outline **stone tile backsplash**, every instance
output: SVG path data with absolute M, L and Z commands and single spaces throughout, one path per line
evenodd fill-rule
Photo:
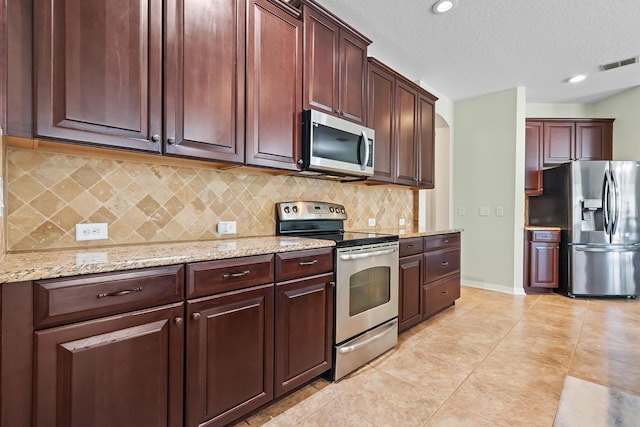
M 395 187 L 337 183 L 330 181 L 290 176 L 265 176 L 248 170 L 222 171 L 197 167 L 171 166 L 142 162 L 45 152 L 9 146 L 6 151 L 6 237 L 7 251 L 19 251 L 111 245 L 202 240 L 221 238 L 215 231 L 218 221 L 237 220 L 237 237 L 274 235 L 275 225 L 275 202 L 292 200 L 332 201 L 346 205 L 349 216 L 344 228 L 367 229 L 369 218 L 375 218 L 379 229 L 397 227 L 399 218 L 404 218 L 409 225 L 413 222 L 413 190 Z M 108 223 L 109 238 L 105 240 L 75 242 L 75 223 L 104 222 Z

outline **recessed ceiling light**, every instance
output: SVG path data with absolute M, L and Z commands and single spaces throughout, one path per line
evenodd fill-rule
M 433 6 L 431 11 L 435 14 L 443 14 L 451 10 L 455 5 L 455 0 L 438 0 Z
M 568 82 L 573 83 L 577 83 L 583 81 L 587 78 L 587 75 L 577 75 L 568 79 Z

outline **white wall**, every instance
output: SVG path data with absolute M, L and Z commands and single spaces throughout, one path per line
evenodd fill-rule
M 613 160 L 640 160 L 640 86 L 608 98 L 595 104 L 593 108 L 597 117 L 604 117 L 615 118 L 613 129 Z
M 525 88 L 516 88 L 455 103 L 455 131 L 453 149 L 453 181 L 454 227 L 464 229 L 462 236 L 462 264 L 461 271 L 463 284 L 512 293 L 522 293 L 522 258 L 524 203 L 522 192 L 524 185 L 524 144 Z M 490 207 L 490 216 L 479 216 L 479 209 L 484 206 Z M 495 216 L 498 205 L 504 209 L 504 216 Z M 464 208 L 465 216 L 458 215 L 458 208 Z

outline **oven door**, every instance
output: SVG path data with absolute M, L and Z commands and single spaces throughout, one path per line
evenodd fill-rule
M 398 312 L 398 241 L 389 243 L 375 244 L 337 249 L 336 262 L 336 333 L 335 342 L 338 344 L 396 317 Z

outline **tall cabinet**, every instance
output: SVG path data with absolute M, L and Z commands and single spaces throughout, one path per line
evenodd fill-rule
M 368 126 L 376 131 L 376 149 L 374 155 L 374 175 L 371 180 L 425 188 L 434 188 L 434 174 L 435 102 L 437 98 L 374 58 L 369 58 L 368 69 Z

